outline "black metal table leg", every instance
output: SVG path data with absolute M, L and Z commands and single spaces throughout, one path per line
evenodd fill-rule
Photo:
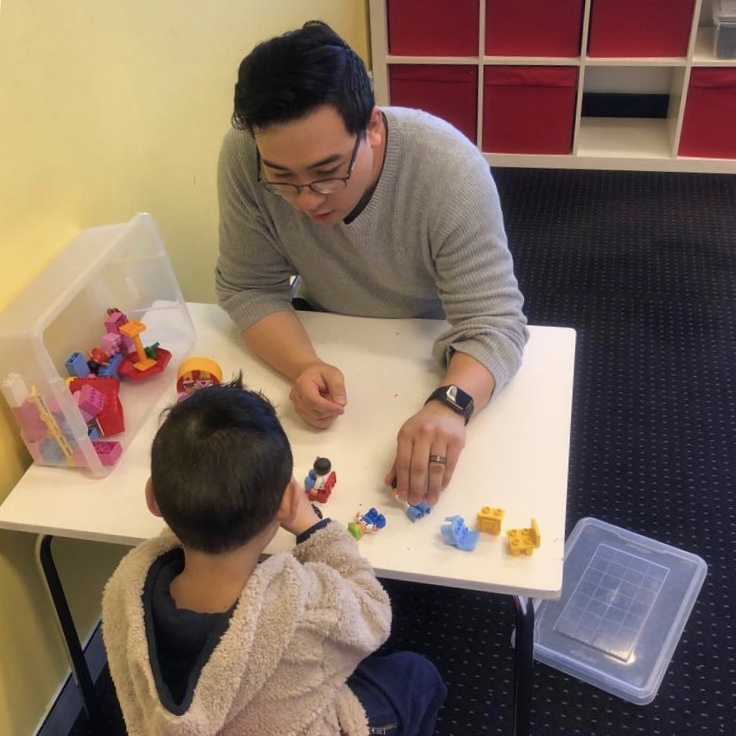
M 534 623 L 534 608 L 531 600 L 523 597 L 513 596 L 516 615 L 514 689 L 513 736 L 529 736 L 530 732 L 531 716 L 533 653 Z
M 82 694 L 84 706 L 88 719 L 94 733 L 102 734 L 103 730 L 100 705 L 96 693 L 94 685 L 73 620 L 51 551 L 52 535 L 44 535 L 39 538 L 36 548 L 39 561 L 62 631 L 74 675 Z

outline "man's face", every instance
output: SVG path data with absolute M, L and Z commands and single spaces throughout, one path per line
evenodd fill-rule
M 345 178 L 350 173 L 346 188 L 329 194 L 321 194 L 306 187 L 285 197 L 286 201 L 321 225 L 333 225 L 342 221 L 355 207 L 363 195 L 377 180 L 382 162 L 383 138 L 380 111 L 375 108 L 368 128 L 357 136 L 348 133 L 338 112 L 332 106 L 323 106 L 306 118 L 292 122 L 270 126 L 256 133 L 256 142 L 261 160 L 261 178 L 267 182 L 303 185 L 328 179 Z M 351 171 L 350 163 L 353 152 L 355 156 Z

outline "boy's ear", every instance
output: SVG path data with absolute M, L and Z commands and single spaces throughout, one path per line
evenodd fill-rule
M 301 499 L 300 495 L 305 493 L 304 489 L 300 485 L 293 476 L 286 487 L 277 514 L 277 519 L 279 523 L 287 522 L 295 517 Z
M 151 478 L 149 477 L 146 483 L 145 490 L 145 495 L 148 508 L 151 513 L 157 517 L 161 517 L 163 516 L 160 510 L 154 495 Z

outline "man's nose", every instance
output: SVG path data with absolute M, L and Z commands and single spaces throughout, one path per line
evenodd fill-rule
M 305 210 L 313 210 L 323 202 L 327 196 L 327 195 L 316 192 L 308 187 L 303 187 L 297 196 L 297 200 L 301 208 Z

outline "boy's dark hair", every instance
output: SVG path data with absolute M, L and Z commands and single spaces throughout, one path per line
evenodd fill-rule
M 293 459 L 289 442 L 271 403 L 261 394 L 245 389 L 240 375 L 231 383 L 201 389 L 170 409 L 154 439 L 152 448 L 151 473 L 153 492 L 164 519 L 186 547 L 211 554 L 226 552 L 246 543 L 272 522 L 293 472 Z
M 234 99 L 233 127 L 250 131 L 253 135 L 273 124 L 287 123 L 302 119 L 319 107 L 331 104 L 340 115 L 348 132 L 354 135 L 366 129 L 375 103 L 371 83 L 363 62 L 347 43 L 326 24 L 320 21 L 309 21 L 301 28 L 260 43 L 240 64 Z

